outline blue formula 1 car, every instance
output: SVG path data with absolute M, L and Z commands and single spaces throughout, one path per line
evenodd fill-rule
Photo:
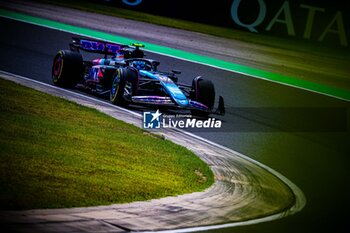
M 199 76 L 193 79 L 192 85 L 186 85 L 178 83 L 178 75 L 182 72 L 174 70 L 170 72 L 161 72 L 156 69 L 160 63 L 155 60 L 145 58 L 144 51 L 139 48 L 144 46 L 140 44 L 133 44 L 131 46 L 80 38 L 73 38 L 73 41 L 70 45 L 70 50 L 60 50 L 54 58 L 52 69 L 52 80 L 54 84 L 63 87 L 76 87 L 97 95 L 109 97 L 112 103 L 121 106 L 125 106 L 132 104 L 161 108 L 190 110 L 193 115 L 202 116 L 207 116 L 210 114 L 219 114 L 223 115 L 225 111 L 223 98 L 220 95 L 218 108 L 214 110 L 215 94 L 215 89 L 213 84 L 210 80 L 206 80 Z M 89 61 L 84 61 L 81 51 L 104 54 L 104 58 L 96 59 Z

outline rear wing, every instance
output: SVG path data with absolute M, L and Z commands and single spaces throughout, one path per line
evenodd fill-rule
M 72 41 L 69 45 L 71 50 L 74 51 L 80 52 L 80 50 L 82 50 L 88 52 L 94 53 L 105 54 L 104 55 L 106 59 L 108 55 L 113 55 L 114 57 L 118 51 L 123 50 L 124 55 L 127 51 L 130 54 L 128 58 L 135 57 L 139 57 L 141 58 L 145 56 L 143 52 L 143 51 L 140 50 L 140 47 L 144 47 L 144 45 L 139 43 L 135 43 L 131 44 L 131 46 L 115 43 L 111 43 L 106 41 L 94 40 L 75 37 L 74 37 L 73 36 Z
M 74 37 L 73 36 L 72 41 L 69 45 L 71 50 L 74 51 L 80 52 L 80 50 L 86 51 L 87 52 L 103 54 L 107 57 L 107 55 L 115 55 L 117 51 L 121 50 L 122 48 L 129 47 L 128 45 L 125 45 L 103 41 L 87 39 L 86 39 Z

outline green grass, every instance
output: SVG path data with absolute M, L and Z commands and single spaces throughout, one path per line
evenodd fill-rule
M 135 201 L 140 201 L 203 190 L 213 184 L 213 175 L 208 166 L 190 151 L 169 141 L 151 136 L 143 130 L 112 118 L 96 110 L 92 109 L 0 79 L 0 209 L 19 209 L 52 208 L 105 205 L 116 203 L 123 203 Z

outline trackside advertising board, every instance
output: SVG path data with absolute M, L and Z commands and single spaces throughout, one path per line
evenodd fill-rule
M 104 0 L 108 4 L 112 4 L 116 6 L 139 11 L 203 23 L 237 29 L 254 33 L 259 33 L 282 37 L 287 37 L 302 40 L 314 42 L 334 47 L 349 48 L 350 30 L 350 9 L 348 0 L 260 0 L 234 0 L 198 1 L 178 0 L 174 1 L 154 0 Z

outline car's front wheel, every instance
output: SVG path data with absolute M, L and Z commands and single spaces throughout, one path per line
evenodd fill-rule
M 209 115 L 214 106 L 215 98 L 215 90 L 214 85 L 210 80 L 206 80 L 199 76 L 193 79 L 192 84 L 191 99 L 203 104 L 208 107 L 208 111 L 195 110 L 191 110 L 191 114 L 198 116 L 205 116 L 205 117 Z
M 114 78 L 113 79 L 110 92 L 110 101 L 114 104 L 121 106 L 123 106 L 127 105 L 130 101 L 132 96 L 136 95 L 138 82 L 138 76 L 137 71 L 134 70 L 129 67 L 124 67 L 126 68 L 120 68 L 116 70 L 116 73 Z

